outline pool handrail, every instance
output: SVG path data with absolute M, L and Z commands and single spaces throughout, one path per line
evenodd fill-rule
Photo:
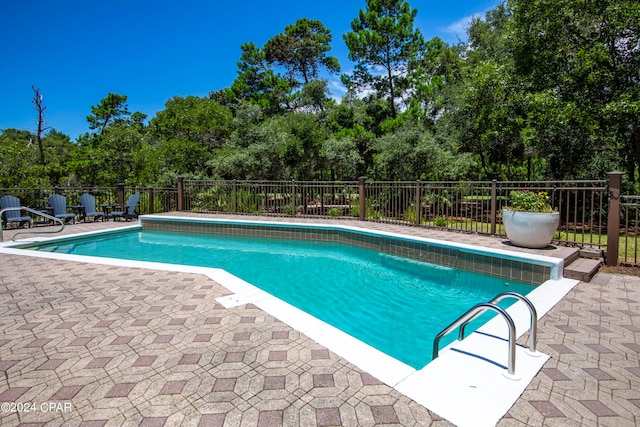
M 0 218 L 4 212 L 8 211 L 17 210 L 21 211 L 24 210 L 52 221 L 60 222 L 61 228 L 53 231 L 21 231 L 13 235 L 11 240 L 14 241 L 18 235 L 25 234 L 48 234 L 59 233 L 63 231 L 65 227 L 64 221 L 60 219 L 37 210 L 23 206 L 18 207 L 8 207 L 0 210 Z M 0 242 L 4 241 L 3 236 L 4 229 L 0 233 Z
M 511 291 L 506 291 L 495 296 L 489 303 L 494 304 L 506 298 L 510 297 L 518 299 L 524 303 L 528 308 L 530 313 L 529 346 L 529 352 L 534 354 L 537 353 L 536 347 L 537 345 L 537 312 L 532 302 L 524 296 L 518 293 Z M 459 336 L 458 338 L 460 341 L 464 339 L 464 331 L 468 323 L 472 321 L 480 315 L 479 313 L 461 324 L 459 331 Z
M 507 372 L 510 377 L 515 377 L 515 358 L 516 350 L 515 333 L 516 331 L 514 322 L 510 315 L 503 309 L 495 304 L 487 302 L 477 304 L 440 332 L 434 339 L 433 352 L 432 359 L 437 359 L 439 352 L 439 343 L 442 337 L 443 337 L 457 327 L 465 323 L 470 319 L 487 310 L 493 310 L 500 314 L 506 321 L 509 330 L 508 343 L 509 348 L 508 357 Z

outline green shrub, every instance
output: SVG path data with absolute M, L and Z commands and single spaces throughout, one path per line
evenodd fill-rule
M 381 218 L 380 213 L 375 210 L 371 200 L 367 199 L 366 202 L 366 213 L 365 218 L 372 219 L 376 220 Z M 351 216 L 356 217 L 360 217 L 360 205 L 358 199 L 352 199 L 350 203 L 351 207 L 350 210 Z
M 327 212 L 327 215 L 331 217 L 336 217 L 341 216 L 341 210 L 338 208 L 332 207 L 334 208 L 330 208 Z
M 416 220 L 416 210 L 414 206 L 408 206 L 404 213 L 404 220 L 408 222 L 414 223 Z
M 434 226 L 439 227 L 447 227 L 448 225 L 448 221 L 446 217 L 444 216 L 436 216 L 435 218 L 434 216 L 433 222 Z
M 549 202 L 549 195 L 545 192 L 535 192 L 528 190 L 520 190 L 510 192 L 509 205 L 509 209 L 516 211 L 543 213 L 549 213 L 554 211 Z

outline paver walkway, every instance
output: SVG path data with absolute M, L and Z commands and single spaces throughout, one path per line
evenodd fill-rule
M 70 262 L 0 254 L 0 390 L 0 426 L 62 426 L 179 425 L 192 426 L 293 426 L 452 425 L 251 304 L 225 310 L 214 299 L 230 293 L 222 286 L 201 275 Z M 539 322 L 539 349 L 552 357 L 498 426 L 634 426 L 640 423 L 640 277 L 599 273 L 591 283 L 581 283 Z M 447 232 L 447 238 L 473 244 L 488 241 L 497 247 L 505 244 L 499 239 Z M 369 227 L 444 238 L 431 230 L 366 223 Z M 107 223 L 68 225 L 65 234 L 127 224 Z

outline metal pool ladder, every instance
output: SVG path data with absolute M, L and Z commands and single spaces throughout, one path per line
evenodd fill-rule
M 60 229 L 51 231 L 22 231 L 17 233 L 12 237 L 12 241 L 15 241 L 16 236 L 23 234 L 46 234 L 59 233 L 63 231 L 65 227 L 64 222 L 60 219 L 37 210 L 23 206 L 18 207 L 10 207 L 0 210 L 0 218 L 4 212 L 16 210 L 20 211 L 24 210 L 52 221 L 60 222 L 61 227 Z M 0 231 L 0 242 L 3 241 L 3 233 L 4 232 Z
M 455 328 L 459 327 L 459 333 L 458 340 L 464 340 L 464 331 L 467 324 L 488 310 L 493 310 L 502 316 L 507 323 L 509 331 L 508 343 L 509 347 L 508 359 L 507 376 L 515 378 L 515 360 L 516 350 L 515 335 L 516 331 L 514 322 L 510 315 L 503 309 L 496 304 L 503 299 L 511 297 L 521 300 L 528 307 L 530 314 L 530 326 L 529 347 L 527 351 L 531 356 L 538 356 L 539 354 L 536 349 L 537 337 L 537 313 L 533 304 L 525 297 L 515 292 L 504 292 L 497 295 L 488 302 L 477 304 L 440 332 L 434 340 L 432 359 L 437 359 L 439 352 L 439 344 L 441 339 Z

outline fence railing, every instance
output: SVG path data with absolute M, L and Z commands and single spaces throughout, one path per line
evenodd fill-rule
M 551 205 L 560 212 L 560 224 L 554 240 L 564 244 L 578 244 L 582 246 L 603 247 L 606 243 L 606 223 L 608 204 L 608 180 L 580 180 L 578 181 L 551 181 L 529 182 L 503 182 L 499 183 L 498 198 L 501 210 L 509 196 L 510 192 L 519 189 L 527 189 L 538 192 L 542 191 L 547 192 L 550 198 Z
M 577 181 L 514 181 L 440 182 L 420 181 L 390 182 L 368 181 L 362 178 L 357 181 L 335 182 L 285 181 L 195 180 L 179 179 L 177 187 L 169 188 L 119 187 L 51 188 L 42 189 L 24 188 L 0 189 L 0 195 L 11 194 L 20 198 L 23 205 L 38 208 L 46 206 L 48 196 L 53 193 L 66 195 L 68 205 L 77 204 L 81 193 L 88 192 L 96 196 L 98 204 L 123 203 L 130 193 L 141 194 L 139 213 L 145 214 L 178 211 L 189 211 L 209 213 L 252 214 L 271 216 L 294 216 L 336 218 L 402 224 L 489 235 L 506 236 L 501 222 L 501 211 L 507 205 L 510 191 L 524 189 L 547 192 L 553 207 L 560 212 L 561 220 L 554 239 L 555 244 L 607 249 L 607 264 L 614 265 L 619 262 L 627 265 L 640 266 L 640 249 L 637 244 L 640 224 L 640 196 L 620 196 L 620 173 L 611 172 L 607 180 Z
M 67 206 L 79 205 L 80 194 L 89 193 L 95 196 L 97 205 L 112 205 L 125 203 L 130 194 L 137 193 L 141 195 L 138 209 L 140 214 L 146 214 L 173 211 L 177 210 L 178 191 L 175 187 L 167 188 L 126 187 L 122 184 L 116 187 L 62 187 L 40 188 L 0 188 L 0 195 L 10 194 L 20 199 L 22 205 L 37 209 L 42 209 L 48 205 L 48 197 L 52 194 L 62 194 L 67 198 Z
M 562 218 L 555 241 L 567 244 L 576 244 L 600 247 L 606 242 L 605 227 L 607 195 L 607 180 L 592 181 L 485 182 L 426 182 L 422 181 L 400 182 L 370 182 L 362 179 L 350 182 L 256 181 L 183 181 L 184 210 L 241 214 L 317 216 L 350 218 L 371 221 L 444 228 L 459 231 L 497 235 L 505 235 L 501 222 L 501 211 L 506 206 L 510 192 L 517 189 L 528 189 L 534 191 L 544 191 L 549 194 L 552 206 L 560 211 Z
M 183 210 L 202 212 L 216 212 L 240 214 L 324 216 L 353 217 L 352 210 L 357 207 L 358 195 L 358 181 L 337 183 L 331 182 L 273 181 L 221 181 L 211 180 L 205 181 L 185 180 L 182 185 L 184 198 Z
M 618 262 L 625 265 L 629 265 L 640 266 L 640 258 L 638 242 L 640 231 L 640 196 L 623 196 L 621 198 L 621 216 L 620 233 L 625 237 L 621 242 L 619 248 Z
M 141 214 L 150 214 L 177 211 L 178 203 L 178 192 L 176 187 L 168 188 L 134 187 L 126 188 L 123 186 L 118 187 L 119 200 L 121 196 L 123 201 L 126 201 L 129 194 L 138 193 L 140 194 L 139 208 Z

